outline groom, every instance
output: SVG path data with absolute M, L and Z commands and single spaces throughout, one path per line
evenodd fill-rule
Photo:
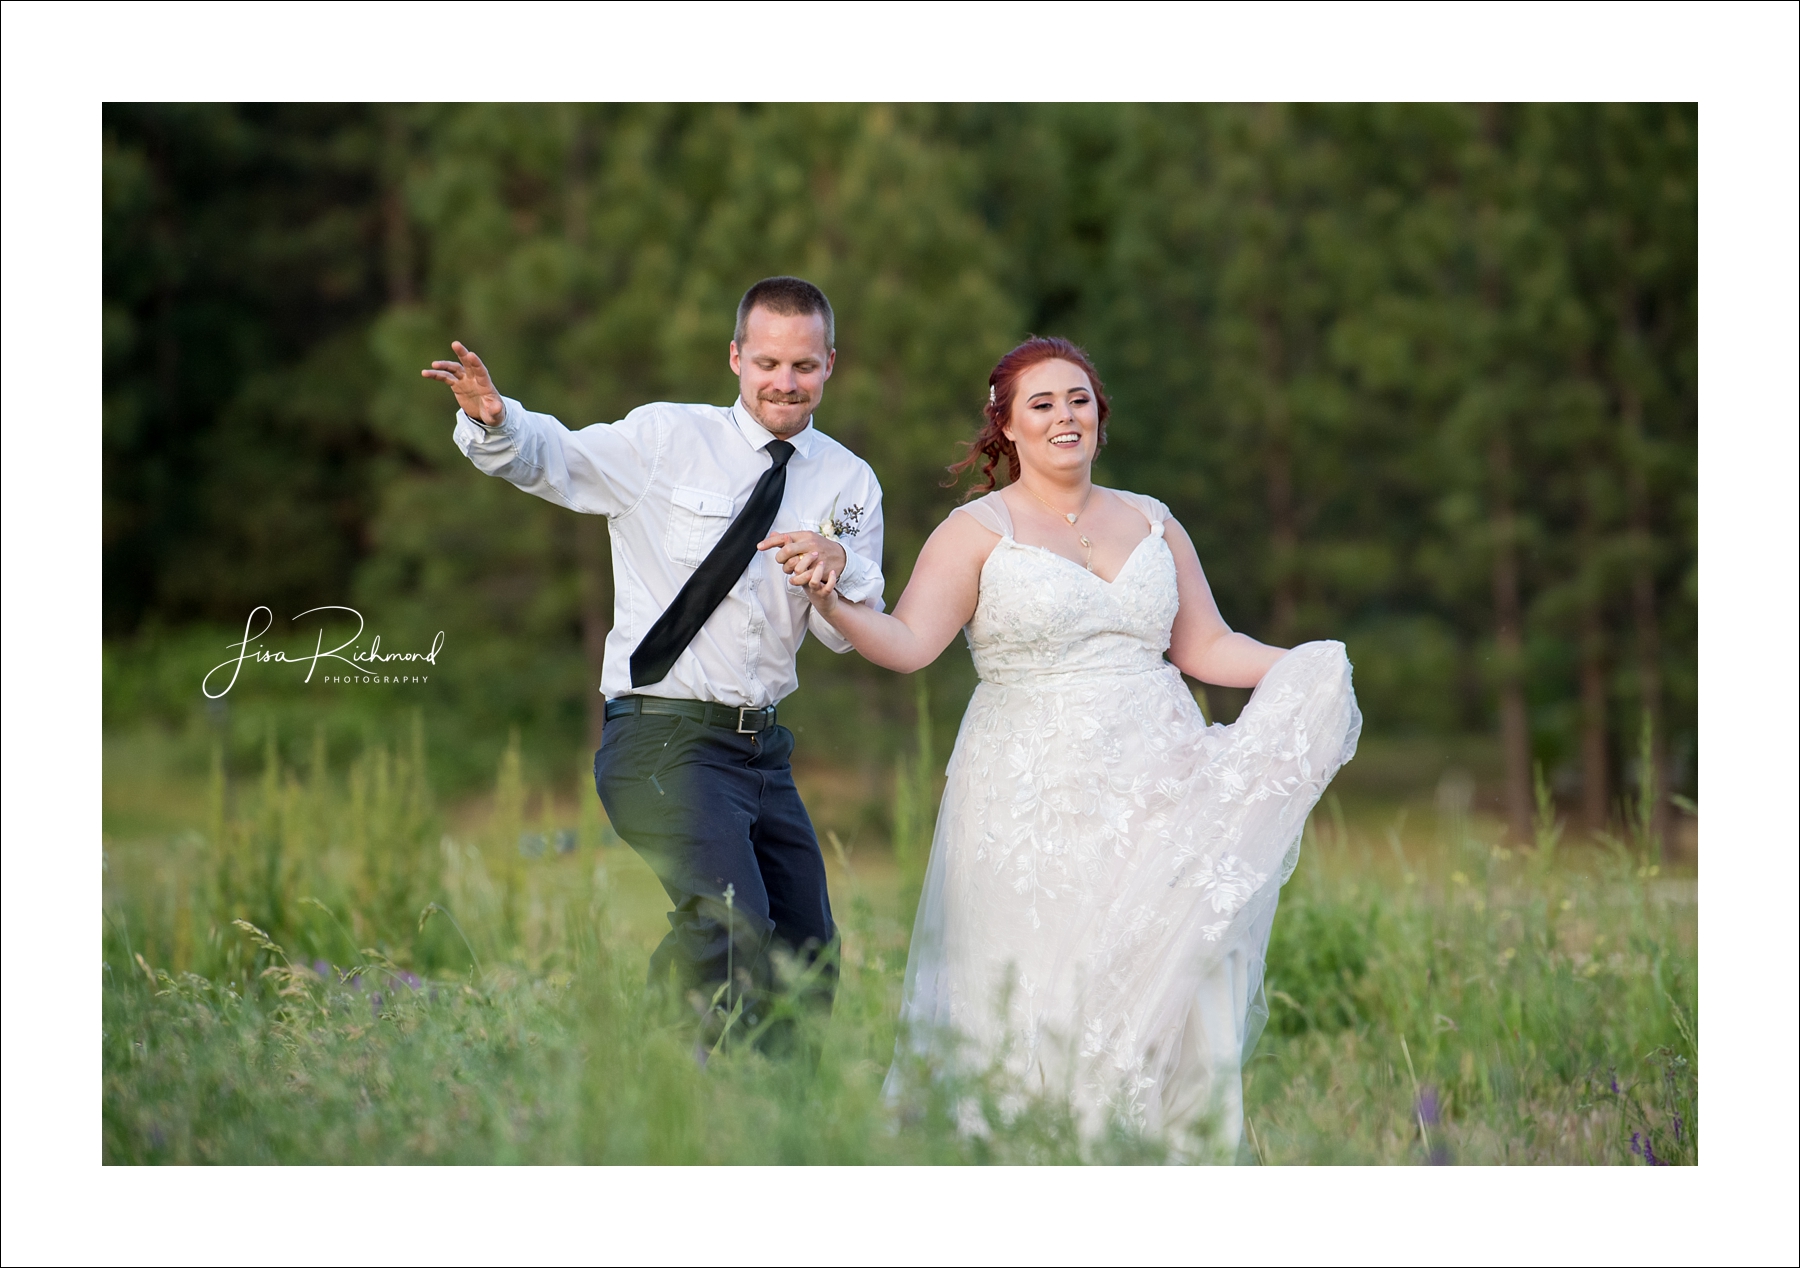
M 656 403 L 637 408 L 619 422 L 574 431 L 499 394 L 479 357 L 457 342 L 456 357 L 421 373 L 451 385 L 459 406 L 454 442 L 480 470 L 572 511 L 609 517 L 617 602 L 602 672 L 606 722 L 594 766 L 597 790 L 615 830 L 653 867 L 671 900 L 670 931 L 651 958 L 653 982 L 670 974 L 708 998 L 727 977 L 751 1027 L 775 979 L 770 954 L 780 948 L 808 962 L 835 937 L 820 847 L 791 775 L 792 732 L 777 723 L 777 703 L 797 686 L 795 656 L 807 630 L 840 654 L 851 644 L 813 612 L 802 587 L 807 578 L 840 569 L 843 598 L 883 606 L 881 489 L 869 465 L 812 425 L 835 360 L 833 312 L 823 292 L 805 280 L 782 276 L 757 282 L 739 303 L 728 359 L 741 390 L 732 406 Z M 834 988 L 828 964 L 818 979 L 827 1002 Z

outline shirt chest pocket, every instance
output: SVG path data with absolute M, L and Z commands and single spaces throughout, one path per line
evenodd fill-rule
M 732 520 L 732 498 L 726 493 L 686 486 L 677 486 L 672 491 L 672 500 L 665 537 L 665 547 L 671 559 L 682 567 L 697 567 L 723 535 Z

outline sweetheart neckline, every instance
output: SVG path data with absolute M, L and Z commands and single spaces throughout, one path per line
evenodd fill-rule
M 1159 524 L 1153 524 L 1150 532 L 1138 542 L 1110 581 L 1066 556 L 1046 547 L 1020 542 L 1010 534 L 1003 535 L 1001 540 L 1022 549 L 1039 552 L 1061 561 L 1110 589 L 1116 584 L 1129 568 L 1147 543 L 1153 540 L 1166 540 Z

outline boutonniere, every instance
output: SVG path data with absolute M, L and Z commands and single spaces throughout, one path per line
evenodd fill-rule
M 840 512 L 835 497 L 831 510 L 821 519 L 819 532 L 824 536 L 836 540 L 857 535 L 860 531 L 864 508 L 861 504 L 848 506 Z

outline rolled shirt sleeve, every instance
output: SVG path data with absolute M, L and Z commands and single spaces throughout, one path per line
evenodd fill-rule
M 870 472 L 863 521 L 857 534 L 839 538 L 846 551 L 846 564 L 838 583 L 838 594 L 851 602 L 870 603 L 879 611 L 883 610 L 882 597 L 885 585 L 881 562 L 884 529 L 880 486 Z
M 872 470 L 865 467 L 867 482 L 862 502 L 866 509 L 858 533 L 838 538 L 846 553 L 846 564 L 836 586 L 840 598 L 849 602 L 864 603 L 879 612 L 885 610 L 883 594 L 885 581 L 881 566 L 883 535 L 882 492 Z M 814 609 L 808 615 L 808 628 L 825 646 L 840 654 L 852 650 L 852 644 Z
M 852 645 L 849 640 L 832 626 L 814 609 L 809 612 L 807 619 L 807 629 L 824 645 L 835 653 L 842 654 L 852 649 Z

